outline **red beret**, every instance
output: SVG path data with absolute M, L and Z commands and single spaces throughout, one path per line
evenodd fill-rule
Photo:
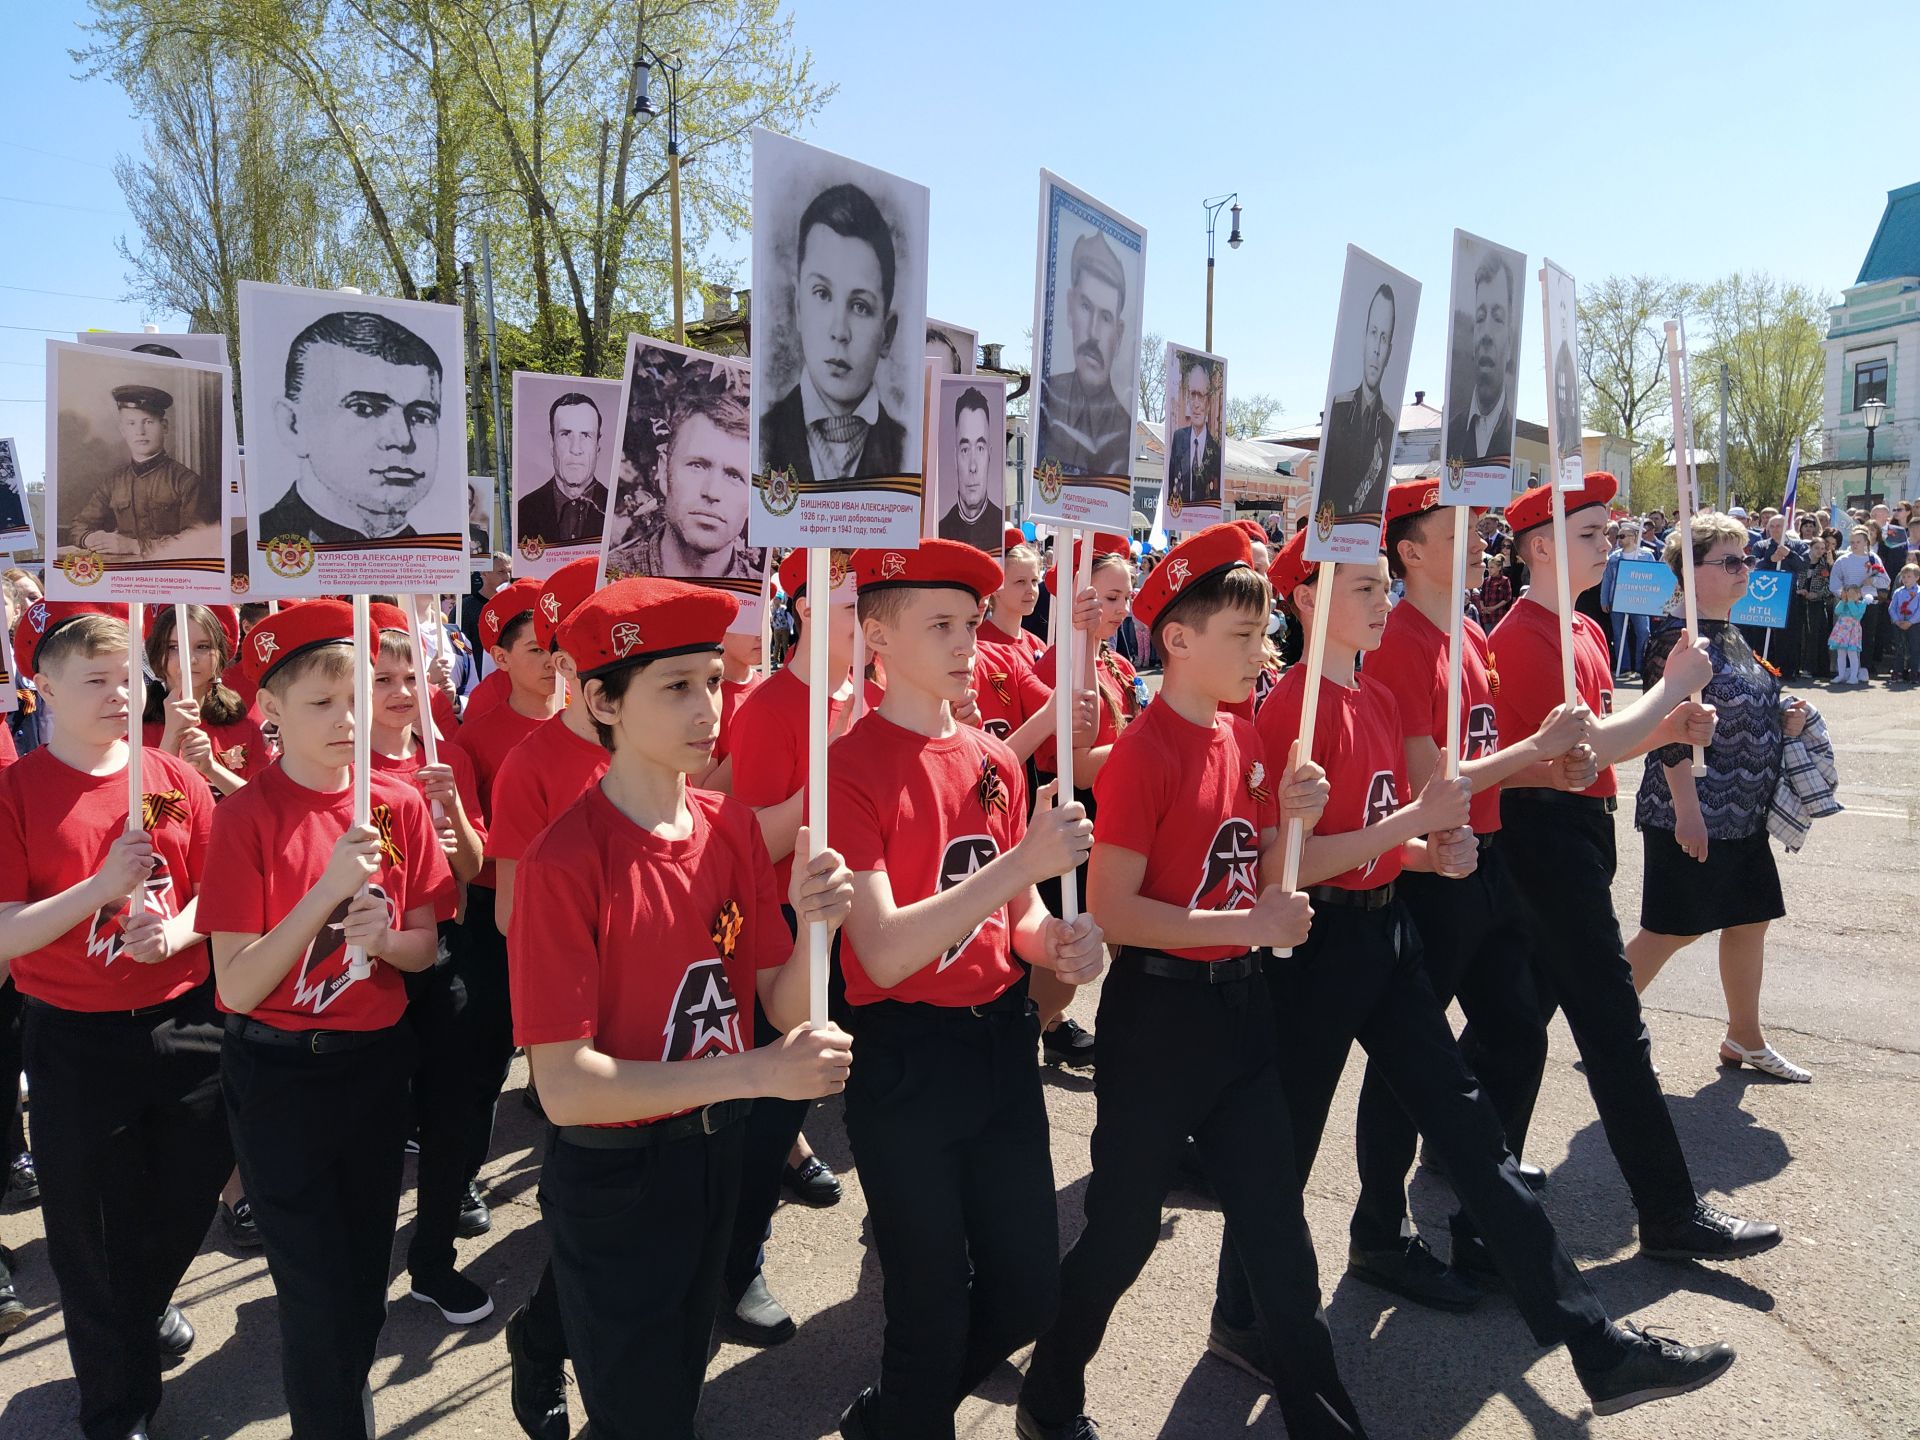
M 719 651 L 726 631 L 740 609 L 739 599 L 723 590 L 657 577 L 631 577 L 601 588 L 575 607 L 559 626 L 558 646 L 571 657 L 584 680 L 643 661 L 699 651 Z
M 200 607 L 211 612 L 226 640 L 228 653 L 237 653 L 240 636 L 238 611 L 231 605 L 215 604 Z M 151 640 L 161 612 L 173 609 L 172 605 L 150 604 L 145 607 L 143 618 L 143 640 Z
M 371 602 L 369 606 L 369 624 L 374 637 L 384 631 L 397 631 L 401 633 L 410 633 L 406 614 L 399 606 L 381 602 Z
M 16 625 L 13 636 L 13 650 L 17 676 L 30 677 L 36 674 L 38 653 L 45 640 L 67 622 L 88 614 L 102 614 L 126 623 L 128 612 L 126 604 L 38 600 L 26 608 Z
M 482 608 L 478 618 L 478 630 L 483 646 L 489 648 L 497 644 L 508 623 L 520 615 L 533 612 L 543 583 L 527 576 L 502 587 Z
M 794 549 L 781 561 L 777 573 L 778 586 L 790 597 L 797 597 L 805 592 L 809 552 L 805 549 Z M 851 573 L 851 551 L 834 550 L 830 561 L 829 576 L 830 590 L 837 591 Z
M 536 642 L 542 649 L 552 649 L 560 623 L 594 591 L 599 567 L 599 557 L 589 555 L 573 560 L 555 570 L 542 584 L 535 604 L 533 625 Z
M 1552 520 L 1551 489 L 1547 484 L 1528 489 L 1506 507 L 1506 518 L 1515 536 Z M 1585 475 L 1581 488 L 1563 492 L 1565 513 L 1569 515 L 1588 507 L 1608 504 L 1617 492 L 1618 482 L 1612 474 L 1605 472 L 1592 472 Z
M 855 552 L 851 560 L 859 592 L 902 587 L 963 589 L 981 600 L 999 589 L 1004 576 L 1000 564 L 972 545 L 947 539 L 931 538 L 922 540 L 917 548 L 863 549 Z
M 1126 538 L 1105 532 L 1096 532 L 1092 538 L 1092 552 L 1095 557 L 1105 554 L 1114 554 L 1130 561 L 1131 557 L 1129 544 Z M 1055 567 L 1049 564 L 1045 576 L 1045 584 L 1049 595 L 1057 594 Z M 1071 565 L 1077 572 L 1081 551 L 1081 541 L 1076 537 Z
M 1145 578 L 1132 602 L 1132 614 L 1148 628 L 1195 583 L 1238 566 L 1251 568 L 1252 544 L 1245 527 L 1252 522 L 1211 525 L 1175 546 Z
M 1438 508 L 1440 504 L 1440 485 L 1437 478 L 1424 478 L 1392 484 L 1389 488 L 1385 511 L 1385 523 L 1390 524 L 1397 520 L 1421 514 Z
M 1003 536 L 1003 549 L 1008 550 L 1018 545 L 1032 543 L 1027 540 L 1023 530 L 1017 527 L 1008 526 L 1005 530 Z
M 260 620 L 248 633 L 237 664 L 248 683 L 257 690 L 272 673 L 294 657 L 325 645 L 353 643 L 353 613 L 351 604 L 334 600 L 316 599 L 283 609 Z
M 1318 562 L 1306 560 L 1304 554 L 1308 531 L 1304 528 L 1295 532 L 1270 563 L 1268 574 L 1269 581 L 1276 596 L 1290 605 L 1294 591 L 1298 586 L 1312 582 L 1317 574 Z
M 1249 519 L 1242 519 L 1234 522 L 1235 526 L 1243 531 L 1253 543 L 1270 544 L 1270 538 L 1265 528 L 1256 521 Z

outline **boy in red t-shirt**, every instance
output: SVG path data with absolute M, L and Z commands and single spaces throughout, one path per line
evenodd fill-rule
M 860 1053 L 847 1090 L 847 1122 L 885 1280 L 886 1327 L 878 1385 L 862 1391 L 840 1420 L 848 1440 L 952 1435 L 955 1408 L 992 1370 L 1049 1324 L 1056 1305 L 1058 1234 L 1047 1121 L 1035 1052 L 1038 1030 L 1024 967 L 1047 970 L 1075 987 L 1096 978 L 1104 962 L 1103 937 L 1090 912 L 1069 925 L 1045 912 L 1034 883 L 1072 868 L 1091 843 L 1091 827 L 1077 803 L 1053 808 L 1045 791 L 1029 826 L 1020 767 L 1005 744 L 955 720 L 949 708 L 968 693 L 981 602 L 1001 581 L 998 563 L 969 545 L 933 538 L 915 549 L 857 551 L 860 617 L 870 651 L 884 660 L 889 684 L 879 709 L 856 722 L 845 743 L 860 762 L 833 769 L 829 813 L 832 835 L 855 877 L 842 957 Z
M 1298 874 L 1317 910 L 1312 932 L 1290 957 L 1275 960 L 1271 980 L 1280 1084 L 1286 1097 L 1295 1175 L 1306 1184 L 1350 1049 L 1357 1038 L 1444 1166 L 1457 1196 L 1484 1236 L 1486 1253 L 1538 1344 L 1565 1345 L 1596 1413 L 1611 1413 L 1708 1384 L 1724 1373 L 1735 1357 L 1726 1344 L 1687 1347 L 1612 1321 L 1573 1263 L 1503 1138 L 1497 1112 L 1464 1062 L 1420 961 L 1420 941 L 1395 890 L 1403 869 L 1464 878 L 1476 867 L 1479 849 L 1470 825 L 1472 779 L 1435 772 L 1410 803 L 1398 705 L 1387 687 L 1356 664 L 1379 646 L 1390 603 L 1386 562 L 1337 565 L 1325 593 L 1318 588 L 1302 530 L 1275 559 L 1271 577 L 1305 631 L 1313 628 L 1315 603 L 1326 593 L 1325 653 L 1313 747 L 1326 769 L 1330 790 L 1327 810 L 1305 840 Z M 1212 1346 L 1224 1358 L 1255 1374 L 1287 1364 L 1285 1350 L 1261 1343 L 1244 1246 L 1231 1219 L 1223 1249 Z M 1298 667 L 1281 679 L 1256 725 L 1271 754 L 1299 742 L 1308 675 Z M 1322 1434 L 1295 1419 L 1287 1413 L 1290 1433 Z M 1266 859 L 1276 869 L 1282 860 L 1277 846 Z
M 1659 1259 L 1728 1260 L 1754 1255 L 1779 1244 L 1779 1227 L 1729 1215 L 1699 1199 L 1652 1064 L 1650 1046 L 1613 907 L 1615 764 L 1667 744 L 1711 744 L 1714 710 L 1686 698 L 1712 676 L 1706 640 L 1675 646 L 1663 676 L 1636 703 L 1616 711 L 1607 642 L 1598 625 L 1578 612 L 1570 617 L 1578 695 L 1595 717 L 1588 740 L 1599 766 L 1591 784 L 1573 793 L 1525 770 L 1505 783 L 1500 800 L 1505 852 L 1532 938 L 1531 953 L 1547 994 L 1565 1012 L 1585 1065 L 1588 1084 L 1638 1214 L 1641 1252 Z M 1489 637 L 1489 664 L 1499 675 L 1494 708 L 1502 735 L 1529 735 L 1563 699 L 1550 490 L 1536 486 L 1507 507 L 1516 557 L 1531 570 L 1531 585 Z M 1599 582 L 1605 569 L 1607 507 L 1618 486 L 1612 475 L 1595 471 L 1577 491 L 1565 492 L 1568 590 L 1576 597 Z
M 852 1041 L 843 1031 L 805 1026 L 809 948 L 788 930 L 756 819 L 739 801 L 689 787 L 685 777 L 709 764 L 719 711 L 720 638 L 739 603 L 727 593 L 670 580 L 637 577 L 604 588 L 564 621 L 559 640 L 579 670 L 582 697 L 612 758 L 606 775 L 547 829 L 521 861 L 511 946 L 515 1037 L 527 1049 L 554 1132 L 540 1184 L 568 1344 L 592 1434 L 610 1439 L 693 1435 L 742 1167 L 746 1112 L 759 1095 L 806 1101 L 844 1088 Z M 827 851 L 796 872 L 788 896 L 799 917 L 836 928 L 848 910 L 851 880 L 838 857 Z M 753 994 L 784 1035 L 773 1047 L 755 1049 L 744 1006 Z
M 57 1281 L 79 1398 L 79 1429 L 90 1440 L 113 1440 L 146 1429 L 161 1401 L 161 1356 L 184 1354 L 194 1333 L 170 1299 L 201 1244 L 233 1160 L 215 1056 L 219 1033 L 195 891 L 206 872 L 213 796 L 189 764 L 156 748 L 143 750 L 142 828 L 128 830 L 127 748 L 129 635 L 125 617 L 92 605 L 35 600 L 18 624 L 13 644 L 20 674 L 33 676 L 53 721 L 49 741 L 0 774 L 0 978 L 8 972 L 25 1001 L 23 1053 L 33 1084 L 33 1137 L 49 1259 Z M 137 891 L 143 908 L 132 914 L 128 897 Z
M 424 970 L 436 961 L 438 921 L 453 914 L 457 892 L 425 801 L 414 785 L 378 770 L 369 775 L 372 824 L 352 826 L 354 648 L 350 606 L 316 599 L 281 611 L 248 633 L 242 659 L 259 685 L 262 710 L 280 728 L 281 759 L 219 807 L 209 849 L 199 922 L 211 934 L 220 1005 L 228 1014 L 221 1060 L 223 1083 L 242 1175 L 279 1300 L 283 1384 L 294 1435 L 347 1436 L 372 1430 L 368 1374 L 383 1323 L 415 1064 L 415 1040 L 402 1019 L 407 1000 L 402 973 Z M 367 955 L 367 972 L 357 976 L 348 951 L 356 945 Z

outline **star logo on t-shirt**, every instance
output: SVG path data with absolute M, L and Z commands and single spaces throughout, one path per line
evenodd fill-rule
M 1497 723 L 1493 706 L 1477 704 L 1470 707 L 1466 720 L 1465 733 L 1466 744 L 1464 754 L 1466 760 L 1476 760 L 1494 754 L 1499 747 Z
M 706 1058 L 713 1055 L 739 1053 L 743 1048 L 740 1009 L 722 958 L 715 956 L 691 962 L 684 973 L 673 1003 L 665 1031 L 662 1060 L 671 1061 Z
M 1007 720 L 995 718 L 984 721 L 982 727 L 985 733 L 1005 741 L 1011 734 L 1011 728 Z
M 998 857 L 1000 850 L 992 835 L 976 834 L 955 838 L 949 842 L 941 859 L 938 872 L 938 890 L 943 892 L 963 882 Z M 946 970 L 979 934 L 988 921 L 984 919 L 964 937 L 943 953 L 937 965 L 937 972 Z
M 131 912 L 130 899 L 122 898 L 98 909 L 91 918 L 86 946 L 87 955 L 100 957 L 103 966 L 109 966 L 118 958 L 124 948 L 126 936 L 125 929 Z M 155 867 L 143 883 L 144 907 L 164 918 L 173 918 L 175 911 L 172 877 L 165 858 L 156 850 L 154 855 Z
M 1375 824 L 1389 817 L 1400 808 L 1394 774 L 1389 770 L 1382 770 L 1375 773 L 1369 784 L 1362 827 Z M 1371 876 L 1381 857 L 1377 856 L 1365 863 L 1360 873 L 1364 876 Z
M 1188 909 L 1233 910 L 1253 905 L 1258 895 L 1257 867 L 1260 855 L 1257 832 L 1246 819 L 1231 817 L 1219 826 L 1209 846 L 1201 880 L 1189 904 Z M 1217 901 L 1209 899 L 1225 885 Z
M 355 982 L 347 962 L 344 922 L 352 902 L 351 898 L 336 905 L 318 934 L 303 954 L 294 990 L 293 1005 L 320 1015 Z M 389 925 L 397 925 L 400 918 L 387 891 L 377 883 L 369 883 L 365 892 L 387 903 Z

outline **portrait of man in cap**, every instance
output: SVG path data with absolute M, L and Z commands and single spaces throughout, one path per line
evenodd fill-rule
M 1322 508 L 1330 504 L 1337 518 L 1383 514 L 1387 488 L 1391 484 L 1395 420 L 1385 404 L 1382 383 L 1392 359 L 1396 320 L 1396 300 L 1391 286 L 1383 282 L 1374 291 L 1366 309 L 1360 347 L 1361 383 L 1334 398 L 1321 442 L 1322 472 L 1319 496 Z
M 547 427 L 550 444 L 550 478 L 520 498 L 516 510 L 516 538 L 537 537 L 549 546 L 598 542 L 605 524 L 608 492 L 598 475 L 603 436 L 603 416 L 594 398 L 576 390 L 559 395 L 548 408 Z
M 1093 230 L 1080 236 L 1071 247 L 1064 313 L 1071 343 L 1071 368 L 1046 372 L 1041 381 L 1037 410 L 1037 455 L 1044 461 L 1056 462 L 1064 475 L 1127 475 L 1131 450 L 1131 408 L 1122 397 L 1133 376 L 1127 347 L 1136 343 L 1128 324 L 1128 282 L 1121 259 L 1106 236 Z
M 417 536 L 409 515 L 428 497 L 438 473 L 442 411 L 442 366 L 434 349 L 400 322 L 376 311 L 350 311 L 325 314 L 300 331 L 287 350 L 282 393 L 273 400 L 273 416 L 279 442 L 298 462 L 296 482 L 259 516 L 258 535 L 263 542 L 281 538 L 302 539 L 324 547 Z
M 219 520 L 220 495 L 199 473 L 168 454 L 173 393 L 153 385 L 125 384 L 113 387 L 110 395 L 117 414 L 117 431 L 128 458 L 108 473 L 89 499 L 65 522 L 68 543 L 107 557 L 136 556 L 194 526 Z

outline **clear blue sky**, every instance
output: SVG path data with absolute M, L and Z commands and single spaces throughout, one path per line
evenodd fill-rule
M 1230 389 L 1279 394 L 1286 416 L 1311 420 L 1321 404 L 1344 245 L 1356 242 L 1425 284 L 1409 387 L 1440 394 L 1444 364 L 1438 323 L 1453 227 L 1461 226 L 1587 277 L 1640 271 L 1703 280 L 1737 269 L 1762 270 L 1837 292 L 1854 278 L 1889 189 L 1920 178 L 1920 102 L 1910 76 L 1869 61 L 1871 21 L 1825 6 L 1627 1 L 1603 7 L 1485 4 L 1278 5 L 1269 0 L 970 8 L 848 0 L 803 0 L 796 33 L 842 90 L 805 138 L 929 185 L 934 225 L 930 311 L 1023 354 L 1031 317 L 1038 167 L 1045 165 L 1144 224 L 1149 232 L 1146 327 L 1188 344 L 1202 339 L 1205 243 L 1202 197 L 1237 189 L 1245 208 L 1243 249 L 1219 248 L 1215 349 L 1230 358 Z M 130 226 L 109 166 L 140 143 L 125 97 L 106 84 L 76 80 L 66 55 L 85 5 L 57 0 L 12 15 L 9 85 L 0 90 L 0 285 L 113 298 L 127 289 L 114 241 Z M 179 320 L 110 299 L 73 299 L 0 287 L 0 433 L 16 435 L 29 476 L 43 466 L 43 332 Z M 1522 387 L 1522 415 L 1544 417 L 1544 381 Z M 1525 323 L 1538 336 L 1536 288 Z

